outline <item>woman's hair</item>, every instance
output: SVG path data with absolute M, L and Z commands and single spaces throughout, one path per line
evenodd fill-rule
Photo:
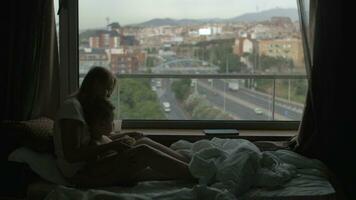
M 79 94 L 91 98 L 97 96 L 97 89 L 99 88 L 103 90 L 107 90 L 110 95 L 116 83 L 116 79 L 112 72 L 111 72 L 107 69 L 103 67 L 98 66 L 94 66 L 96 67 L 91 68 L 84 78 L 80 88 L 79 90 Z M 105 92 L 107 91 L 102 91 Z
M 100 97 L 96 97 L 86 102 L 83 106 L 84 118 L 89 127 L 95 123 L 99 121 L 112 121 L 114 117 L 114 111 L 115 107 L 112 105 L 110 101 L 105 98 Z

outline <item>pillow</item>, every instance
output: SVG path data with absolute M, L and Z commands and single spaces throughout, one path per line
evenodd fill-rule
M 18 148 L 9 155 L 8 160 L 11 161 L 23 163 L 27 163 L 32 170 L 42 178 L 48 181 L 56 184 L 65 185 L 69 185 L 68 181 L 66 180 L 57 167 L 56 160 L 53 155 L 52 155 L 48 153 L 39 153 L 25 147 L 22 147 Z
M 1 136 L 0 145 L 0 160 L 3 161 L 7 160 L 9 154 L 17 148 L 23 145 L 23 141 L 24 135 L 22 132 L 17 131 L 18 129 L 18 122 L 10 121 L 1 121 L 0 124 L 0 132 Z
M 54 151 L 53 136 L 53 130 L 54 122 L 53 120 L 48 118 L 43 117 L 37 119 L 19 122 L 24 126 L 25 135 L 24 140 L 24 145 L 38 152 L 48 152 L 53 153 Z
M 16 135 L 19 140 L 18 142 L 22 145 L 32 149 L 33 150 L 39 152 L 47 152 L 54 153 L 53 134 L 53 130 L 54 120 L 44 117 L 40 118 L 31 120 L 23 121 L 5 121 L 1 123 L 1 128 L 10 134 Z

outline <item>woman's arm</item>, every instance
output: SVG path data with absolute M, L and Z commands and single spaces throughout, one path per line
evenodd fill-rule
M 80 146 L 80 136 L 83 129 L 83 125 L 80 121 L 68 119 L 64 119 L 60 121 L 61 133 L 63 149 L 64 156 L 68 162 L 76 162 L 94 160 L 98 157 L 97 156 L 110 150 L 118 151 L 119 152 L 124 151 L 130 148 L 130 146 L 124 144 L 119 141 L 114 141 L 107 144 L 99 145 L 94 145 Z
M 131 131 L 129 132 L 115 133 L 111 135 L 107 136 L 111 139 L 114 140 L 116 140 L 125 136 L 128 136 L 133 138 L 137 140 L 145 136 L 144 135 L 142 132 L 135 131 Z

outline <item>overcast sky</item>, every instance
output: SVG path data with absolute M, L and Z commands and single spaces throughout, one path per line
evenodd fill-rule
M 122 25 L 137 23 L 140 23 L 155 18 L 170 18 L 179 19 L 188 18 L 192 19 L 209 18 L 228 18 L 235 17 L 244 13 L 260 11 L 278 7 L 281 8 L 297 8 L 296 0 L 79 0 L 79 28 L 84 29 L 89 28 L 102 27 L 106 25 L 106 18 L 109 17 L 111 22 L 118 22 Z

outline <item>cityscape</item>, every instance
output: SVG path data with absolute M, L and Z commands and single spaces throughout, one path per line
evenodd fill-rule
M 124 119 L 157 119 L 180 120 L 284 120 L 291 121 L 300 120 L 302 115 L 307 87 L 306 78 L 259 78 L 258 75 L 305 75 L 304 56 L 298 18 L 277 14 L 283 11 L 298 11 L 291 9 L 273 9 L 252 14 L 238 18 L 224 19 L 215 18 L 207 19 L 189 19 L 155 18 L 138 24 L 120 25 L 119 20 L 112 21 L 108 16 L 103 22 L 102 28 L 94 28 L 81 30 L 79 34 L 79 56 L 81 80 L 92 66 L 104 66 L 117 75 L 128 75 L 119 79 L 117 90 L 113 96 L 112 100 L 117 109 L 117 117 Z M 235 79 L 212 78 L 214 74 L 233 74 L 254 75 L 250 77 Z M 156 74 L 174 75 L 182 74 L 184 78 L 156 78 Z M 153 78 L 130 77 L 129 74 L 151 74 Z M 211 75 L 207 78 L 190 78 L 192 74 Z

